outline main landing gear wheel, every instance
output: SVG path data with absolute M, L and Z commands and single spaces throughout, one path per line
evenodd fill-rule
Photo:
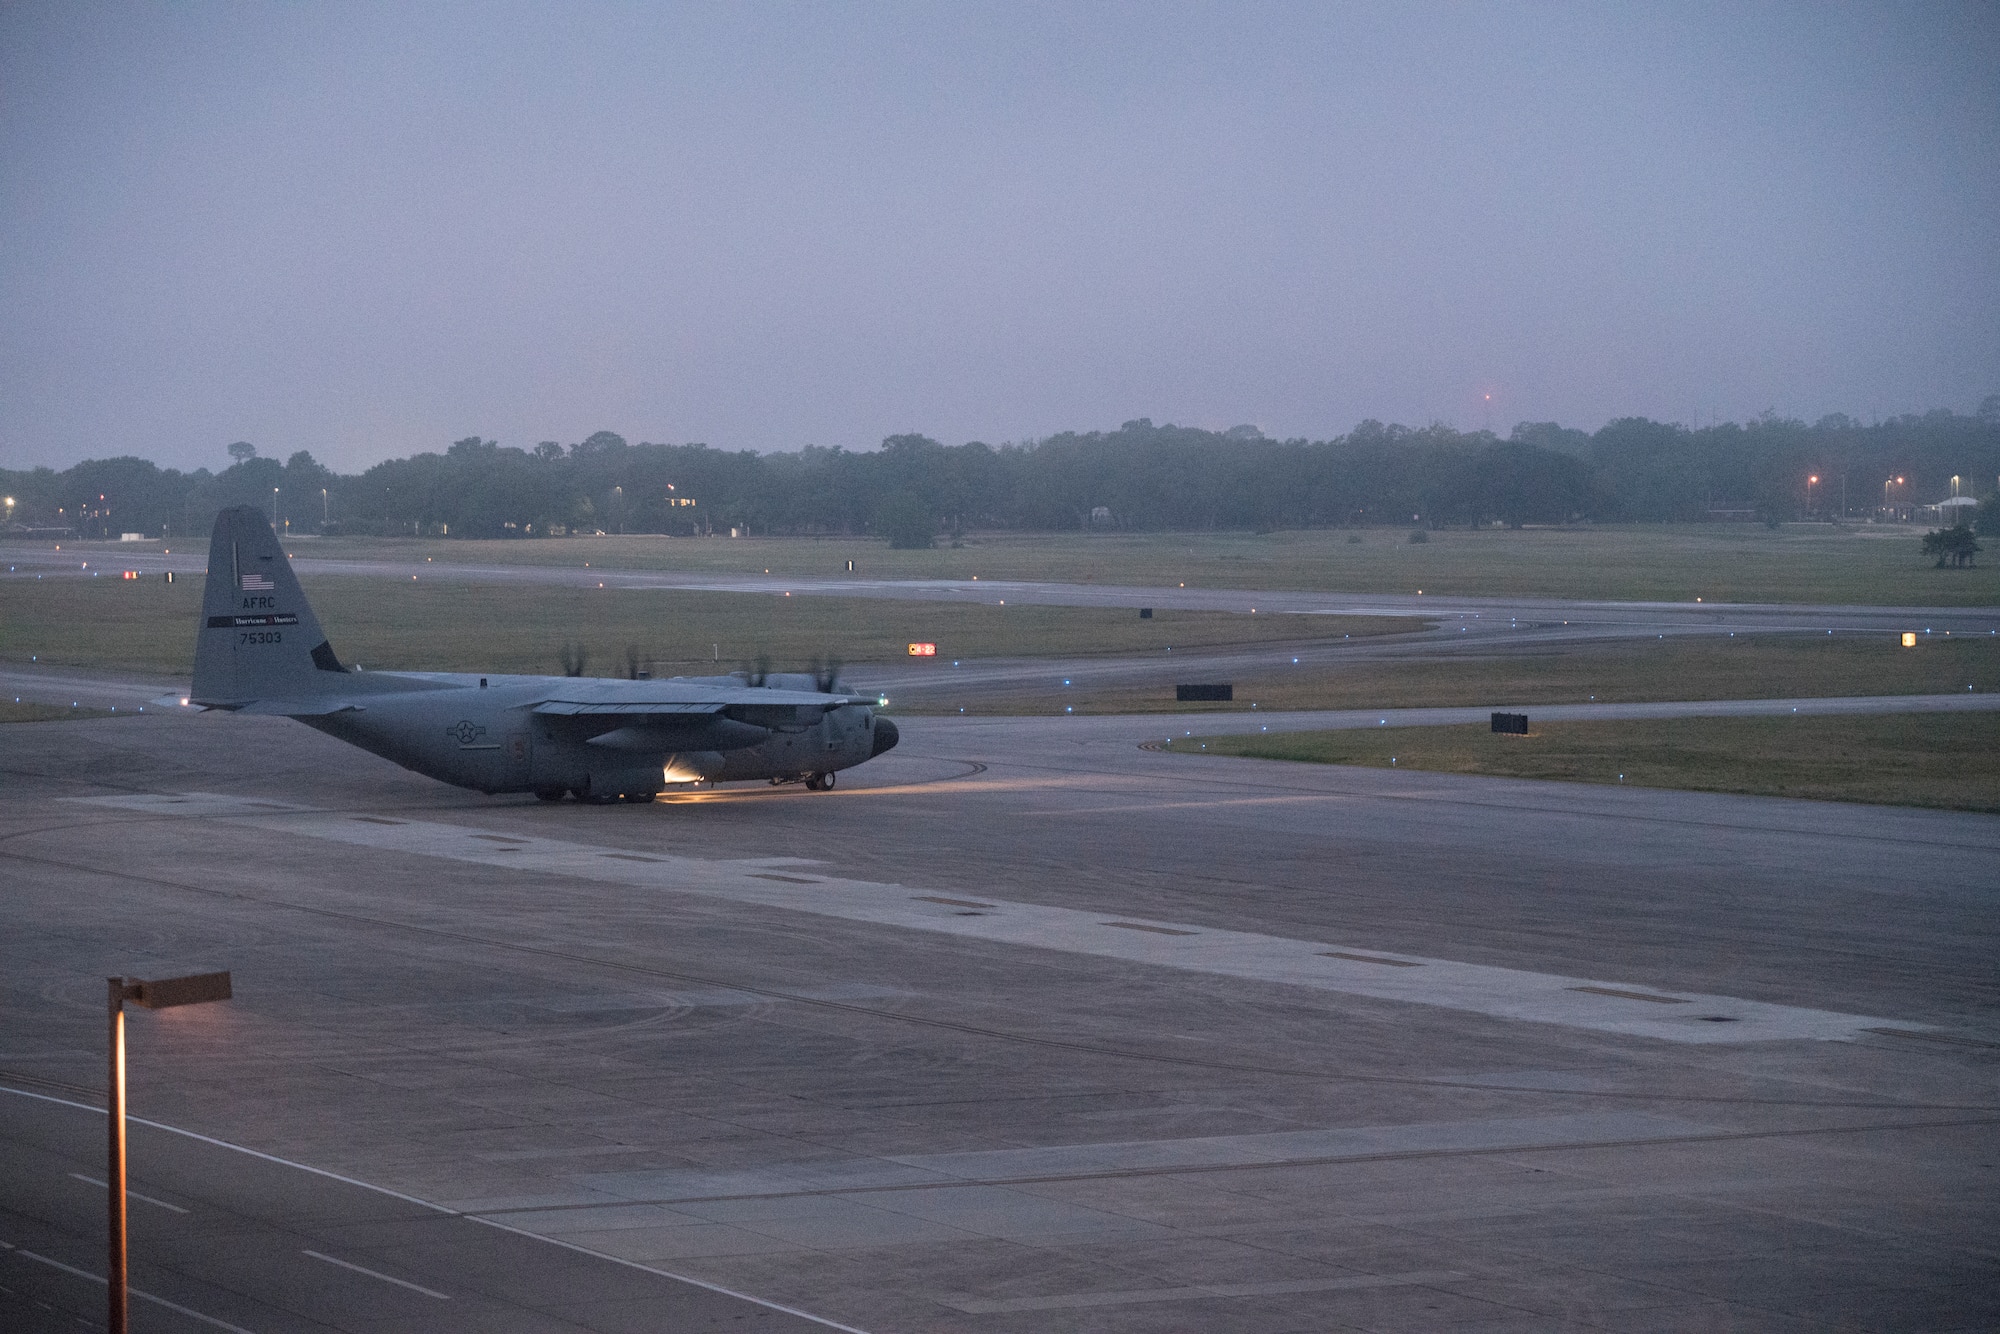
M 832 790 L 835 785 L 835 775 L 830 772 L 810 775 L 805 781 L 805 785 L 809 790 L 818 791 Z

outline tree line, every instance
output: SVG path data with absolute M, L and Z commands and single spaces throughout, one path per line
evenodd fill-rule
M 255 504 L 292 532 L 494 538 L 596 533 L 876 534 L 907 545 L 973 529 L 1247 530 L 1389 524 L 1417 527 L 1739 519 L 1859 518 L 1937 501 L 1952 491 L 1990 496 L 2000 470 L 2000 394 L 1967 417 L 1943 409 L 1866 425 L 1836 414 L 1813 424 L 1772 416 L 1696 429 L 1634 417 L 1614 420 L 1592 434 L 1549 423 L 1520 423 L 1509 435 L 1365 422 L 1333 440 L 1274 439 L 1247 425 L 1219 432 L 1135 419 L 1114 431 L 1068 432 L 1024 443 L 945 445 L 919 434 L 890 435 L 877 452 L 822 448 L 763 454 L 691 444 L 632 443 L 606 430 L 568 446 L 548 440 L 526 450 L 475 437 L 342 476 L 298 450 L 281 462 L 237 441 L 226 469 L 179 472 L 130 455 L 89 460 L 67 469 L 0 470 L 12 528 L 66 529 L 88 537 L 202 535 L 223 506 Z

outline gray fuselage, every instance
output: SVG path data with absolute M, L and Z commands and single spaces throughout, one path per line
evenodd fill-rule
M 615 714 L 550 715 L 533 709 L 548 698 L 548 677 L 475 677 L 438 674 L 367 673 L 377 692 L 397 676 L 409 679 L 409 692 L 371 693 L 359 709 L 303 716 L 298 721 L 431 778 L 488 793 L 566 790 L 582 793 L 648 793 L 696 780 L 792 779 L 830 773 L 861 763 L 895 744 L 895 726 L 860 704 L 828 709 L 738 703 L 718 714 L 698 714 L 668 721 L 623 718 Z

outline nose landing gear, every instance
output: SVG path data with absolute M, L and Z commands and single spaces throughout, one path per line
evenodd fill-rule
M 813 772 L 802 774 L 791 774 L 773 777 L 769 781 L 770 786 L 779 787 L 796 783 L 812 791 L 830 791 L 835 785 L 835 775 L 831 772 Z

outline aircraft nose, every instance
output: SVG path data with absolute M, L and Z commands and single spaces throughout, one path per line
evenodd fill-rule
M 879 717 L 874 720 L 872 757 L 878 756 L 895 747 L 899 740 L 899 733 L 893 721 Z

